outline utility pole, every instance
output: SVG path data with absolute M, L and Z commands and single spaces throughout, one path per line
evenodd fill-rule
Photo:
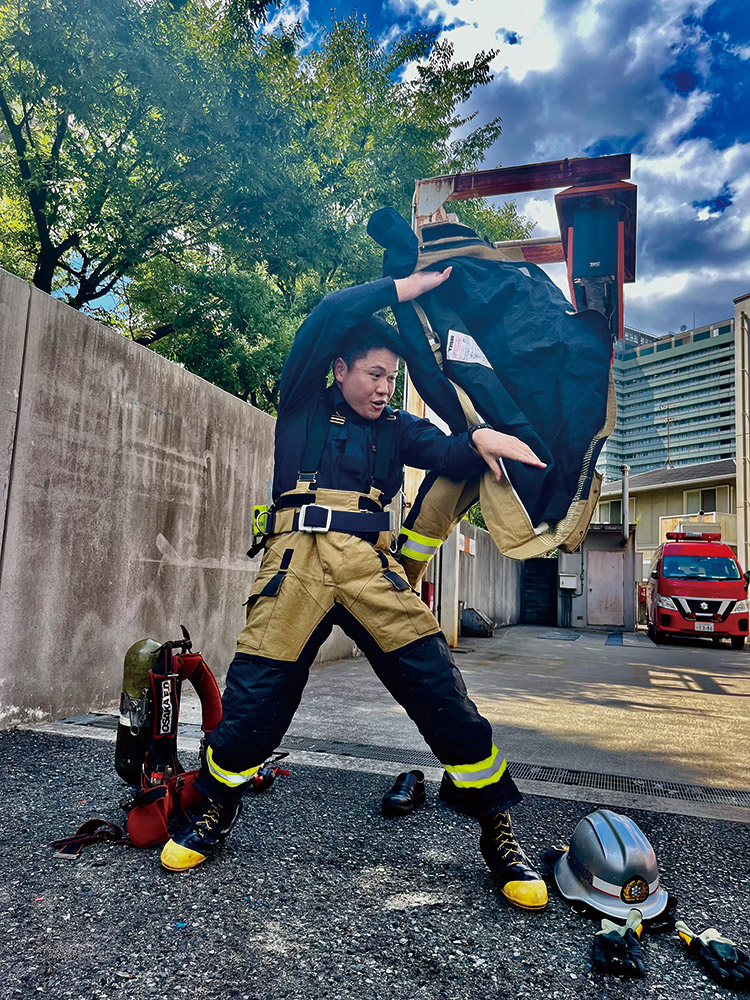
M 671 414 L 671 409 L 670 404 L 664 404 L 659 408 L 666 411 L 667 446 L 667 456 L 665 468 L 671 468 L 670 451 L 670 436 Z

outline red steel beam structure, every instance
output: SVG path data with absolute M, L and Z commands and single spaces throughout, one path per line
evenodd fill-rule
M 616 154 L 600 157 L 567 159 L 416 180 L 413 204 L 412 225 L 418 236 L 423 225 L 438 218 L 446 202 L 571 186 L 571 194 L 578 187 L 592 189 L 615 185 L 631 176 L 631 154 Z M 509 258 L 527 261 L 541 265 L 566 261 L 567 243 L 562 239 L 552 237 L 503 242 L 500 246 L 508 252 Z M 635 224 L 634 220 L 626 228 L 626 258 L 631 267 L 626 267 L 625 282 L 634 280 Z
M 425 196 L 432 201 L 432 191 L 437 195 L 446 192 L 439 204 L 449 200 L 465 200 L 473 198 L 565 187 L 570 185 L 608 183 L 624 180 L 631 176 L 631 154 L 616 154 L 600 157 L 568 159 L 424 179 L 416 181 L 416 199 L 417 215 L 430 214 L 435 211 L 419 211 Z

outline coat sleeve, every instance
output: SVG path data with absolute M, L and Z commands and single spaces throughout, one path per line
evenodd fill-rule
M 485 461 L 473 448 L 469 442 L 468 433 L 448 435 L 426 419 L 416 417 L 404 411 L 399 411 L 399 430 L 400 458 L 404 465 L 422 469 L 428 469 L 454 481 L 459 481 L 482 472 L 487 468 Z
M 307 403 L 311 393 L 317 392 L 325 386 L 325 380 L 332 358 L 340 348 L 348 331 L 380 309 L 397 304 L 397 295 L 393 278 L 387 277 L 373 282 L 336 291 L 326 296 L 315 308 L 299 328 L 283 369 L 281 378 L 279 412 L 292 410 L 302 403 Z

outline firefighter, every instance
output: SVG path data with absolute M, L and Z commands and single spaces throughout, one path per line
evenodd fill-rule
M 402 485 L 404 464 L 461 480 L 481 472 L 487 463 L 499 479 L 498 457 L 512 458 L 543 469 L 539 458 L 521 440 L 482 425 L 450 437 L 426 420 L 389 408 L 398 370 L 398 333 L 375 314 L 380 309 L 417 298 L 450 278 L 449 268 L 442 272 L 425 271 L 395 280 L 389 277 L 329 294 L 300 327 L 282 373 L 275 443 L 273 504 L 266 520 L 265 555 L 248 599 L 247 618 L 227 677 L 222 722 L 211 735 L 196 787 L 207 797 L 203 813 L 165 845 L 161 858 L 165 868 L 178 872 L 199 865 L 222 844 L 238 817 L 243 790 L 283 737 L 298 706 L 314 656 L 337 623 L 364 652 L 381 681 L 404 708 L 446 770 L 440 796 L 480 821 L 480 851 L 507 899 L 516 906 L 537 911 L 547 904 L 547 888 L 515 839 L 508 809 L 522 799 L 493 740 L 491 728 L 471 700 L 435 618 L 409 585 L 389 550 L 390 515 L 383 510 Z M 326 389 L 326 378 L 333 358 L 333 383 Z

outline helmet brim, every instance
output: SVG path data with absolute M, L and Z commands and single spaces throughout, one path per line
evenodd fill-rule
M 563 897 L 570 902 L 582 902 L 600 913 L 624 921 L 634 905 L 642 914 L 644 920 L 650 920 L 662 913 L 666 907 L 668 899 L 668 893 L 660 886 L 644 901 L 634 904 L 625 903 L 621 898 L 613 896 L 596 888 L 591 884 L 581 881 L 573 872 L 566 852 L 555 865 L 554 876 L 558 889 Z

